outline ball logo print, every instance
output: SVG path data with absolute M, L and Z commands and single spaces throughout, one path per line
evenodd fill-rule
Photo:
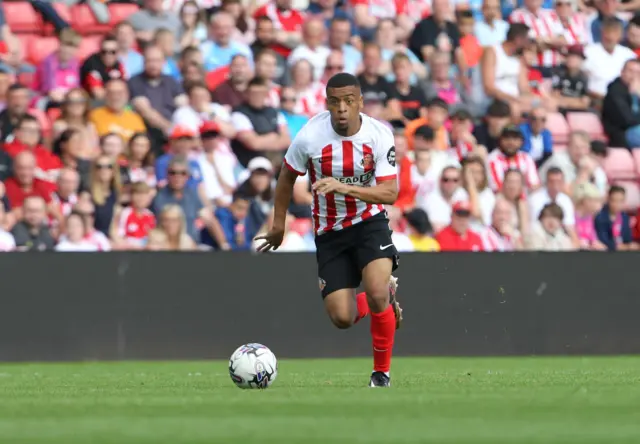
M 392 146 L 387 153 L 387 159 L 390 165 L 394 167 L 396 166 L 396 159 L 395 150 L 395 146 Z

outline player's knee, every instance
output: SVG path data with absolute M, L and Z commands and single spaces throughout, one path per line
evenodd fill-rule
M 389 300 L 389 290 L 388 285 L 378 287 L 374 288 L 367 292 L 367 299 L 370 309 L 374 312 L 380 312 L 385 310 L 388 304 Z
M 330 318 L 333 324 L 339 329 L 347 329 L 352 326 L 354 321 L 353 316 L 349 316 L 348 314 L 342 313 L 330 313 Z

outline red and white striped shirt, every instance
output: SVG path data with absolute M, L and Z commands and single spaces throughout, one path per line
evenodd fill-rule
M 589 41 L 589 32 L 585 18 L 581 13 L 574 13 L 569 19 L 566 28 L 562 23 L 560 19 L 555 12 L 552 12 L 552 16 L 563 30 L 563 34 L 567 42 L 568 46 L 577 45 L 586 45 Z
M 326 111 L 314 116 L 300 131 L 285 155 L 285 164 L 292 172 L 303 176 L 307 170 L 311 183 L 326 177 L 333 177 L 343 183 L 356 186 L 369 187 L 386 180 L 397 180 L 397 171 L 395 157 L 394 137 L 389 129 L 382 123 L 361 113 L 362 125 L 358 133 L 350 137 L 342 137 L 334 132 L 330 119 L 330 113 Z M 315 232 L 318 236 L 325 232 L 341 230 L 384 211 L 383 205 L 366 203 L 355 198 L 334 193 L 322 196 L 314 192 L 312 211 Z
M 277 85 L 278 84 L 273 84 L 269 90 L 268 95 L 266 101 L 266 106 L 272 107 L 276 109 L 280 109 L 280 96 L 281 86 Z
M 484 250 L 489 252 L 496 251 L 503 252 L 514 251 L 515 248 L 514 243 L 510 237 L 504 236 L 499 233 L 494 227 L 489 227 L 481 233 L 481 237 L 483 242 Z
M 530 35 L 535 38 L 555 38 L 559 36 L 564 36 L 564 30 L 553 11 L 541 9 L 535 14 L 525 8 L 520 8 L 513 11 L 511 15 L 511 23 L 523 23 L 530 27 Z M 554 50 L 546 50 L 538 54 L 538 66 L 549 67 L 558 66 L 561 61 L 560 54 Z
M 305 16 L 300 12 L 294 9 L 284 11 L 277 8 L 274 1 L 270 1 L 270 2 L 259 8 L 254 13 L 252 18 L 256 19 L 263 16 L 269 17 L 273 23 L 276 30 L 282 30 L 288 32 L 297 32 L 302 30 L 302 26 L 305 20 Z M 288 57 L 291 52 L 290 48 L 277 44 L 272 48 L 284 57 Z
M 497 191 L 501 190 L 506 171 L 513 169 L 520 170 L 525 179 L 529 189 L 538 187 L 540 184 L 540 180 L 534 160 L 528 153 L 519 151 L 512 157 L 507 157 L 501 150 L 494 150 L 488 155 L 487 162 L 489 173 L 489 183 L 492 190 Z
M 137 213 L 132 207 L 126 207 L 120 212 L 118 223 L 118 235 L 122 238 L 126 240 L 131 244 L 139 246 L 143 246 L 150 230 L 154 228 L 156 224 L 155 215 L 147 209 L 144 209 Z
M 325 110 L 326 108 L 326 90 L 323 84 L 319 82 L 315 82 L 304 91 L 297 94 L 296 103 L 294 107 L 294 113 L 301 114 L 311 117 Z
M 56 191 L 52 195 L 52 201 L 57 207 L 61 215 L 65 217 L 71 213 L 73 208 L 78 201 L 78 196 L 74 193 L 69 196 L 67 200 L 62 200 Z M 51 227 L 57 226 L 57 219 L 50 216 L 49 223 Z

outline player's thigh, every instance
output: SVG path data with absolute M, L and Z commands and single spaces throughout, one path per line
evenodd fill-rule
M 326 310 L 332 322 L 339 328 L 347 328 L 352 325 L 356 312 L 354 293 L 360 282 L 360 272 L 355 262 L 349 253 L 346 251 L 338 255 L 332 257 L 332 259 L 319 265 L 319 283 Z
M 370 297 L 382 296 L 384 294 L 388 294 L 388 285 L 390 274 L 398 267 L 398 252 L 391 238 L 391 232 L 388 227 L 386 220 L 382 220 L 368 226 L 363 230 L 357 251 L 357 258 L 358 266 L 361 271 L 362 280 L 365 290 Z

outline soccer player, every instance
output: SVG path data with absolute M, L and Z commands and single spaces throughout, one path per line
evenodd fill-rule
M 352 74 L 340 73 L 329 79 L 326 88 L 328 110 L 316 115 L 300 130 L 286 154 L 284 164 L 277 183 L 273 226 L 267 234 L 257 238 L 265 241 L 256 249 L 262 252 L 277 249 L 283 241 L 286 213 L 291 200 L 293 187 L 297 177 L 308 173 L 313 193 L 313 222 L 316 238 L 319 284 L 327 313 L 335 326 L 341 329 L 349 328 L 366 316 L 370 316 L 374 366 L 369 387 L 390 387 L 390 365 L 395 333 L 402 320 L 402 312 L 396 300 L 396 279 L 390 274 L 398 267 L 398 253 L 391 239 L 389 224 L 383 205 L 394 203 L 398 194 L 394 139 L 390 130 L 380 122 L 362 113 L 363 101 L 359 82 Z M 356 295 L 355 290 L 362 281 L 365 292 Z

